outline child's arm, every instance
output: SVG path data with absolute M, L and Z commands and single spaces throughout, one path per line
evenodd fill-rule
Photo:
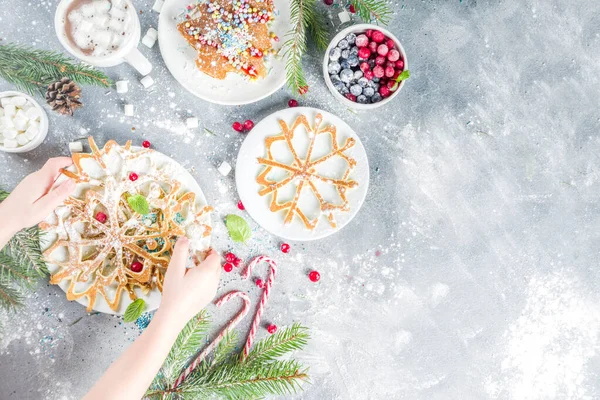
M 189 240 L 182 236 L 177 243 L 165 277 L 161 305 L 149 325 L 142 334 L 110 367 L 84 398 L 88 400 L 105 399 L 140 399 L 145 393 L 169 352 L 180 331 L 190 319 L 206 306 L 215 296 L 219 280 L 220 270 L 220 258 L 215 252 L 211 252 L 207 259 L 197 266 L 186 271 L 186 263 L 188 256 Z
M 35 225 L 44 219 L 74 191 L 76 185 L 73 180 L 68 179 L 53 190 L 50 190 L 59 174 L 61 168 L 70 166 L 72 162 L 71 158 L 66 157 L 50 158 L 41 169 L 25 177 L 12 192 L 7 199 L 0 203 L 0 221 L 2 221 L 0 232 L 0 249 L 4 247 L 13 235 L 23 228 Z

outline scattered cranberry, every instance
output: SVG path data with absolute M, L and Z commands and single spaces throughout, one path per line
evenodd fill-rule
M 145 140 L 142 142 L 142 146 L 145 148 L 149 148 L 151 147 L 151 143 L 147 140 Z
M 311 281 L 314 282 L 318 282 L 320 279 L 320 274 L 318 271 L 314 270 L 310 272 L 308 276 Z
M 239 267 L 240 266 L 242 261 L 241 259 L 236 257 L 233 261 L 232 263 L 235 267 Z
M 230 252 L 227 252 L 225 256 L 225 260 L 229 263 L 233 263 L 237 257 L 236 256 L 236 255 Z
M 373 72 L 372 70 L 368 70 L 364 72 L 364 77 L 369 80 L 371 80 L 375 77 Z
M 385 69 L 385 76 L 389 78 L 393 77 L 395 73 L 395 71 L 394 67 L 388 66 Z
M 238 209 L 244 211 L 245 209 L 245 208 L 241 200 L 239 201 L 238 201 L 237 205 Z
M 361 34 L 356 37 L 355 42 L 356 46 L 360 48 L 365 47 L 367 46 L 369 42 L 369 38 L 365 34 Z
M 269 324 L 271 325 L 268 325 L 267 330 L 269 334 L 274 334 L 277 330 L 277 326 L 273 324 Z
M 385 64 L 386 58 L 382 56 L 377 56 L 375 59 L 375 64 L 377 65 L 381 65 Z
M 368 47 L 371 52 L 372 53 L 376 53 L 378 44 L 375 42 L 370 42 L 368 45 Z
M 95 216 L 95 218 L 98 222 L 103 223 L 105 223 L 107 220 L 107 216 L 106 214 L 102 212 L 98 212 Z
M 244 126 L 245 130 L 250 131 L 254 126 L 254 122 L 251 120 L 247 120 L 244 122 Z
M 391 39 L 387 39 L 385 42 L 387 46 L 389 49 L 393 49 L 395 48 L 395 44 L 393 40 Z
M 379 91 L 380 95 L 385 98 L 390 96 L 391 95 L 391 91 L 390 90 L 387 86 L 383 85 L 381 87 L 380 85 Z
M 292 107 L 290 108 L 297 107 L 298 105 L 298 104 L 297 100 L 293 99 L 290 99 L 288 102 L 288 107 Z
M 224 271 L 229 273 L 230 272 L 233 270 L 234 265 L 231 263 L 225 263 L 223 267 Z
M 365 33 L 366 36 L 370 39 L 372 37 L 373 31 L 374 30 L 368 29 Z
M 130 182 L 131 181 L 135 181 L 139 178 L 138 174 L 134 173 L 136 172 L 131 172 L 129 175 Z
M 142 271 L 143 269 L 143 264 L 140 262 L 136 261 L 131 264 L 130 269 L 134 272 L 138 273 Z
M 373 73 L 375 77 L 380 78 L 381 78 L 385 75 L 385 71 L 384 68 L 379 65 L 376 65 L 373 69 Z
M 371 54 L 371 51 L 366 47 L 361 47 L 358 52 L 358 55 L 360 59 L 364 59 L 365 60 L 369 58 Z
M 350 13 L 354 14 L 356 11 L 354 5 L 350 5 L 349 9 Z
M 387 57 L 387 59 L 390 61 L 394 62 L 400 59 L 400 54 L 398 50 L 392 49 L 388 52 Z
M 240 132 L 240 133 L 244 131 L 244 127 L 242 123 L 235 121 L 232 125 L 232 127 L 235 131 Z
M 385 39 L 385 35 L 380 31 L 375 30 L 372 33 L 371 39 L 375 42 L 378 43 L 383 43 L 383 42 Z
M 385 44 L 380 44 L 377 48 L 377 53 L 381 56 L 385 56 L 388 54 L 389 50 L 388 46 Z
M 290 252 L 291 248 L 291 246 L 290 245 L 286 243 L 282 243 L 280 247 L 281 251 L 286 254 Z
M 403 71 L 404 67 L 404 61 L 400 59 L 401 60 L 396 61 L 395 67 L 400 70 Z
M 323 0 L 324 4 L 327 4 L 325 5 L 329 6 L 333 5 L 334 1 L 332 0 Z
M 350 93 L 346 93 L 348 94 L 345 94 L 345 97 L 351 101 L 356 102 L 357 98 L 356 96 Z
M 261 279 L 257 279 L 255 282 L 256 286 L 260 288 L 263 288 L 264 283 L 263 282 Z

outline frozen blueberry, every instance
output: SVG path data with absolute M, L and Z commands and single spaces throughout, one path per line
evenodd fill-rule
M 337 46 L 337 47 L 341 49 L 342 50 L 347 49 L 349 46 L 349 44 L 347 40 L 345 39 L 341 39 Z
M 357 102 L 361 104 L 367 104 L 368 102 L 368 100 L 366 96 L 364 95 L 360 95 L 358 96 L 357 97 Z
M 378 83 L 380 79 L 380 78 L 375 77 L 371 80 L 375 83 Z
M 330 75 L 338 74 L 340 72 L 341 68 L 341 66 L 339 62 L 333 61 L 328 64 L 328 71 Z
M 340 73 L 340 77 L 341 81 L 346 83 L 350 82 L 353 78 L 354 74 L 352 70 L 347 68 L 344 68 Z
M 348 90 L 343 82 L 338 80 L 339 81 L 333 81 L 333 85 L 336 90 L 341 93 L 344 90 Z
M 347 42 L 351 45 L 355 44 L 356 38 L 356 34 L 352 33 L 349 33 L 345 38 Z
M 331 50 L 329 54 L 330 61 L 338 61 L 341 55 L 341 51 L 340 49 L 336 47 Z
M 349 69 L 350 67 L 350 65 L 348 61 L 347 60 L 343 60 L 340 62 L 342 69 Z
M 358 55 L 358 47 L 354 46 L 350 48 L 350 55 Z
M 355 84 L 350 87 L 350 91 L 353 95 L 358 96 L 362 94 L 362 88 L 360 85 L 356 84 Z
M 335 74 L 334 74 L 330 75 L 330 77 L 332 82 L 337 82 L 335 81 L 339 82 L 340 80 L 340 79 L 339 75 Z
M 347 60 L 349 64 L 351 67 L 355 67 L 358 66 L 359 62 L 359 60 L 357 56 L 355 55 L 350 55 Z
M 345 49 L 341 51 L 341 58 L 343 59 L 347 59 L 349 57 L 350 53 L 349 49 Z
M 345 86 L 343 86 L 339 92 L 343 95 L 347 94 L 348 92 L 349 94 L 349 89 Z
M 368 97 L 370 97 L 374 95 L 376 90 L 371 87 L 365 87 L 363 90 L 363 94 Z
M 382 96 L 378 93 L 375 93 L 371 98 L 371 102 L 374 103 L 376 103 L 382 100 Z
M 369 86 L 369 82 L 370 82 L 367 78 L 363 77 L 359 79 L 358 78 L 358 83 L 362 88 Z
M 363 72 L 361 70 L 358 70 L 354 71 L 354 79 L 357 80 L 358 80 L 363 77 Z

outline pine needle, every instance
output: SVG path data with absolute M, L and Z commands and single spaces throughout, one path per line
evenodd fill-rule
M 50 84 L 66 77 L 81 85 L 94 85 L 104 87 L 112 86 L 112 81 L 103 73 L 81 63 L 75 63 L 61 53 L 45 50 L 36 49 L 14 44 L 0 45 L 0 77 L 13 84 L 19 89 L 33 95 L 38 92 L 43 95 Z
M 19 307 L 23 306 L 23 295 L 21 291 L 12 284 L 10 280 L 0 279 L 0 306 L 10 311 L 15 310 Z
M 272 361 L 281 356 L 289 352 L 300 350 L 306 345 L 310 337 L 307 328 L 302 326 L 297 322 L 290 327 L 280 331 L 256 343 L 244 361 L 247 364 L 267 362 Z
M 34 280 L 38 275 L 28 267 L 18 263 L 14 258 L 9 256 L 3 249 L 0 253 L 0 279 L 7 281 L 13 279 L 23 287 L 31 287 Z
M 301 93 L 307 85 L 306 79 L 302 67 L 302 57 L 306 51 L 307 47 L 307 40 L 306 36 L 308 21 L 307 12 L 310 13 L 315 0 L 291 0 L 290 4 L 292 29 L 286 35 L 286 40 L 283 47 L 286 60 L 286 76 L 288 87 L 292 90 Z
M 388 4 L 385 0 L 350 0 L 351 5 L 353 5 L 359 17 L 364 21 L 368 23 L 376 22 L 386 25 L 390 20 L 392 12 Z
M 43 277 L 47 276 L 48 272 L 40 246 L 40 232 L 38 227 L 31 227 L 18 232 L 10 241 L 8 245 L 9 255 L 13 257 L 20 264 L 36 271 L 39 277 Z

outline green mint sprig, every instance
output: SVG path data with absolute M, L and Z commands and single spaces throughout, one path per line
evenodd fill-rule
M 132 322 L 138 319 L 143 312 L 146 306 L 145 300 L 138 298 L 128 306 L 123 316 L 123 320 L 127 323 Z
M 408 79 L 410 76 L 410 71 L 408 70 L 404 70 L 395 80 L 395 82 L 391 89 L 391 91 L 396 91 L 401 81 Z
M 231 238 L 234 242 L 240 242 L 245 243 L 251 236 L 251 230 L 249 225 L 246 220 L 239 216 L 232 214 L 226 215 L 226 225 L 229 234 Z
M 137 195 L 131 196 L 127 199 L 128 203 L 135 212 L 140 214 L 143 215 L 147 214 L 150 212 L 150 208 L 148 203 L 145 197 L 141 195 Z

